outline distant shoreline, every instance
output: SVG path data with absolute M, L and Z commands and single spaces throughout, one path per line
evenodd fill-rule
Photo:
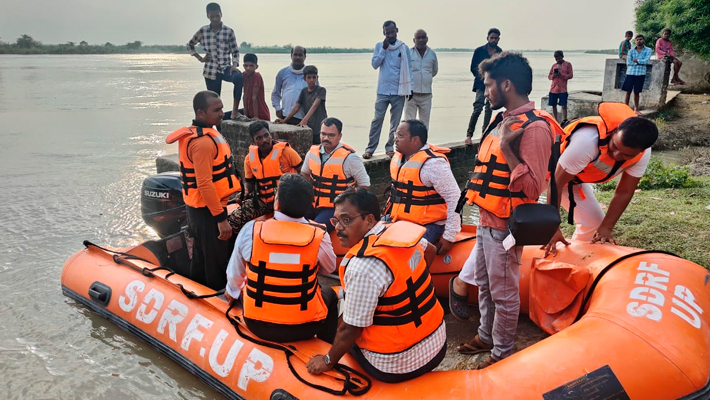
M 103 45 L 90 45 L 83 42 L 78 45 L 71 42 L 63 44 L 51 44 L 47 45 L 38 43 L 27 46 L 0 42 L 0 55 L 6 54 L 11 55 L 96 55 L 119 54 L 188 54 L 186 45 L 144 45 L 139 41 L 121 45 L 114 45 L 110 43 Z M 240 54 L 252 53 L 261 54 L 288 54 L 291 49 L 290 45 L 280 46 L 247 46 L 241 45 Z M 345 48 L 323 47 L 307 47 L 308 53 L 317 54 L 372 53 L 372 48 Z M 616 54 L 616 50 L 585 50 L 564 50 L 568 52 L 598 54 Z M 457 52 L 472 53 L 475 49 L 461 48 L 433 48 L 439 52 Z M 554 52 L 554 50 L 534 49 L 536 50 L 510 50 L 518 52 Z M 198 46 L 197 51 L 202 54 L 203 50 Z

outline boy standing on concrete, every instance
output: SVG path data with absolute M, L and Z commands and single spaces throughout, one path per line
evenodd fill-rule
M 320 144 L 320 130 L 322 121 L 328 117 L 325 106 L 326 96 L 326 89 L 318 84 L 318 71 L 315 66 L 309 65 L 304 68 L 303 73 L 304 79 L 308 86 L 302 89 L 296 104 L 291 111 L 288 116 L 283 119 L 277 119 L 275 123 L 284 123 L 294 116 L 301 108 L 308 110 L 306 114 L 298 125 L 302 127 L 310 127 L 313 133 L 313 144 Z
M 205 25 L 196 32 L 188 43 L 187 48 L 191 55 L 204 64 L 203 73 L 207 89 L 221 95 L 222 80 L 234 83 L 233 96 L 233 105 L 231 118 L 238 120 L 247 119 L 238 111 L 242 94 L 243 78 L 239 68 L 239 50 L 233 29 L 223 24 L 221 20 L 222 16 L 220 4 L 210 2 L 206 7 L 207 16 L 210 21 L 210 25 Z M 195 47 L 197 43 L 201 44 L 206 53 L 204 57 L 196 52 Z
M 637 114 L 640 110 L 639 103 L 639 97 L 644 85 L 646 74 L 646 66 L 649 62 L 653 51 L 648 47 L 644 45 L 645 39 L 643 35 L 639 34 L 635 38 L 637 46 L 629 50 L 626 62 L 627 62 L 626 77 L 621 89 L 626 92 L 625 103 L 629 106 L 631 92 L 634 91 L 634 101 L 635 105 L 634 110 Z
M 247 53 L 244 57 L 244 71 L 243 75 L 244 83 L 244 115 L 254 120 L 261 120 L 270 121 L 270 113 L 265 101 L 264 82 L 260 73 L 255 71 L 258 69 L 258 58 L 255 54 Z
M 552 66 L 548 75 L 548 79 L 552 81 L 549 96 L 548 105 L 552 107 L 554 118 L 559 122 L 557 107 L 558 102 L 562 109 L 562 124 L 565 124 L 567 120 L 567 102 L 568 98 L 567 81 L 573 77 L 573 71 L 571 63 L 564 60 L 564 56 L 563 51 L 559 50 L 554 52 L 554 57 L 556 61 Z

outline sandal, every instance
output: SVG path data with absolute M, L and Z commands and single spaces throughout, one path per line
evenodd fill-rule
M 251 118 L 248 117 L 240 113 L 235 114 L 237 115 L 232 114 L 231 119 L 236 121 L 247 122 L 251 122 Z
M 489 356 L 474 369 L 479 370 L 489 367 L 499 361 L 495 359 L 491 356 Z
M 363 152 L 362 158 L 364 159 L 368 159 L 372 158 L 373 154 L 370 152 L 365 152 L 364 154 Z
M 458 320 L 463 321 L 467 321 L 469 317 L 468 312 L 468 300 L 467 296 L 463 296 L 459 295 L 454 291 L 453 286 L 456 275 L 449 280 L 449 294 L 448 303 L 451 314 Z
M 472 339 L 467 342 L 463 343 L 457 347 L 457 350 L 460 354 L 471 355 L 487 352 L 491 351 L 493 348 L 493 344 L 487 344 L 481 340 L 477 333 Z

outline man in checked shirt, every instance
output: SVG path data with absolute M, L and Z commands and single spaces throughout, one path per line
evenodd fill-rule
M 221 95 L 222 80 L 232 82 L 234 86 L 233 93 L 233 108 L 231 114 L 231 119 L 240 120 L 249 120 L 239 112 L 239 106 L 242 94 L 243 82 L 242 72 L 238 69 L 239 63 L 239 51 L 234 30 L 223 24 L 221 20 L 222 16 L 220 4 L 210 2 L 206 7 L 207 16 L 211 23 L 202 27 L 197 31 L 187 45 L 188 51 L 204 65 L 203 72 L 207 89 Z M 197 43 L 201 44 L 206 53 L 204 57 L 196 52 L 195 47 Z

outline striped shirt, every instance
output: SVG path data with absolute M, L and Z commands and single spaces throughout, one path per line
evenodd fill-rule
M 216 79 L 218 73 L 223 73 L 226 67 L 239 66 L 239 51 L 234 30 L 223 24 L 219 31 L 213 32 L 210 25 L 206 25 L 199 29 L 188 43 L 187 48 L 191 55 L 196 55 L 195 44 L 200 43 L 207 54 L 211 54 L 211 60 L 204 63 L 203 72 L 204 77 L 212 80 Z
M 363 258 L 353 257 L 349 262 L 343 278 L 346 289 L 346 294 L 343 307 L 343 321 L 349 325 L 364 328 L 372 325 L 375 311 L 379 297 L 383 296 L 394 280 L 393 276 L 386 265 L 379 259 L 372 257 Z M 444 321 L 430 336 L 408 349 L 399 353 L 389 354 L 375 353 L 365 349 L 361 349 L 364 356 L 374 367 L 383 372 L 394 374 L 403 374 L 411 372 L 424 366 L 436 356 L 446 342 L 446 330 Z M 365 236 L 379 234 L 384 228 L 383 223 L 377 223 Z M 420 242 L 425 248 L 428 242 L 423 238 Z
M 631 48 L 628 53 L 626 63 L 627 61 L 627 66 L 626 75 L 639 76 L 646 75 L 646 66 L 651 58 L 652 52 L 651 48 L 644 46 L 641 52 L 639 52 L 636 47 Z M 639 62 L 631 61 L 635 59 Z

